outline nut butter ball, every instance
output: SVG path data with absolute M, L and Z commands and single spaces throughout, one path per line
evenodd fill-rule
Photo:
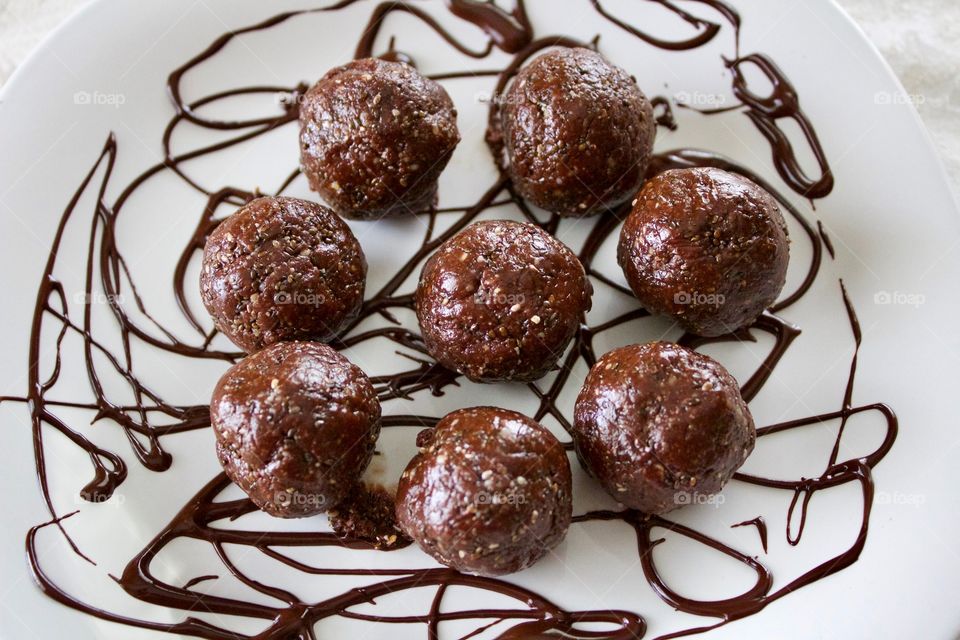
M 498 220 L 474 223 L 443 244 L 425 263 L 415 295 L 416 311 L 425 345 L 432 356 L 447 368 L 457 371 L 478 382 L 536 380 L 554 367 L 576 332 L 583 314 L 589 310 L 592 287 L 579 260 L 566 246 L 534 224 Z
M 633 197 L 642 182 L 651 156 L 656 129 L 652 106 L 631 76 L 621 68 L 612 65 L 600 54 L 586 48 L 563 48 L 542 54 L 520 70 L 505 94 L 500 123 L 508 164 L 508 172 L 518 192 L 534 204 L 563 216 L 589 216 L 608 210 Z
M 306 93 L 300 107 L 301 166 L 311 188 L 342 216 L 357 219 L 371 219 L 424 211 L 434 202 L 438 179 L 459 141 L 455 109 L 449 96 L 440 84 L 423 76 L 409 64 L 370 58 L 354 61 L 330 71 Z
M 201 268 L 200 287 L 203 303 L 213 319 L 215 327 L 240 348 L 249 353 L 283 340 L 329 340 L 340 332 L 359 312 L 363 299 L 367 266 L 360 244 L 346 224 L 328 208 L 312 202 L 287 197 L 261 197 L 247 204 L 217 226 L 207 239 Z
M 592 367 L 575 404 L 573 434 L 576 447 L 584 466 L 620 504 L 651 514 L 661 514 L 685 504 L 695 504 L 720 491 L 754 448 L 756 434 L 753 419 L 733 377 L 715 360 L 676 344 L 657 342 L 623 347 L 607 353 Z
M 458 410 L 445 416 L 435 428 L 421 433 L 421 452 L 413 458 L 399 481 L 397 500 L 397 518 L 401 528 L 427 553 L 443 564 L 463 572 L 492 576 L 520 571 L 534 563 L 563 540 L 571 520 L 571 472 L 563 445 L 546 428 L 520 414 L 493 406 Z
M 666 171 L 645 183 L 622 229 L 618 247 L 618 261 L 631 288 L 642 305 L 651 312 L 670 316 L 691 333 L 709 337 L 726 334 L 751 325 L 763 311 L 775 302 L 785 283 L 789 254 L 789 241 L 784 220 L 775 199 L 758 185 L 741 176 L 714 168 L 695 168 Z
M 364 372 L 326 344 L 308 342 L 280 342 L 247 357 L 226 372 L 215 387 L 210 408 L 218 458 L 226 473 L 260 509 L 274 516 L 288 518 L 302 517 L 330 510 L 350 493 L 371 459 L 380 429 L 381 408 L 373 387 Z

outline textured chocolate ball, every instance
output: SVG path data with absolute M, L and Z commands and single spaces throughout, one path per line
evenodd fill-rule
M 216 440 L 218 458 L 226 473 L 258 507 L 273 516 L 289 518 L 308 516 L 334 508 L 354 487 L 371 459 L 380 429 L 381 408 L 374 389 L 364 372 L 327 345 L 308 342 L 281 342 L 247 357 L 228 370 L 215 387 L 211 402 L 211 420 Z
M 555 366 L 577 330 L 583 314 L 590 309 L 592 287 L 579 260 L 566 246 L 533 224 L 499 220 L 475 223 L 444 243 L 424 265 L 415 297 L 416 311 L 425 344 L 429 353 L 443 365 L 479 382 L 510 380 L 529 381 L 540 378 Z
M 686 504 L 695 504 L 720 491 L 754 448 L 756 434 L 753 419 L 733 377 L 717 361 L 677 344 L 658 342 L 624 347 L 607 353 L 592 367 L 575 404 L 573 433 L 577 451 L 586 468 L 618 502 L 647 513 L 660 514 Z
M 261 197 L 250 202 L 217 226 L 207 239 L 201 268 L 200 287 L 202 300 L 217 329 L 244 351 L 251 352 L 284 340 L 329 340 L 340 332 L 358 313 L 363 301 L 367 265 L 360 244 L 346 224 L 332 210 L 315 203 L 287 197 Z
M 424 211 L 434 202 L 438 179 L 460 139 L 456 123 L 456 111 L 449 96 L 440 84 L 423 76 L 409 64 L 370 58 L 354 61 L 330 71 L 306 93 L 300 107 L 301 166 L 311 188 L 341 215 L 348 218 L 371 219 Z
M 785 223 L 776 200 L 758 185 L 741 176 L 713 168 L 669 170 L 645 182 L 623 227 L 618 247 L 618 260 L 633 291 L 643 306 L 652 313 L 669 315 L 691 333 L 710 337 L 730 333 L 750 325 L 774 302 L 784 286 L 789 259 L 789 241 Z
M 500 121 L 510 176 L 518 192 L 536 205 L 563 216 L 587 216 L 597 214 L 614 207 L 632 197 L 640 186 L 651 156 L 656 130 L 652 106 L 631 76 L 621 68 L 612 65 L 600 54 L 586 48 L 563 48 L 542 54 L 520 70 L 505 95 Z
M 418 442 L 422 448 L 409 464 L 399 482 L 397 498 L 397 517 L 401 528 L 427 553 L 443 564 L 464 572 L 492 576 L 515 572 L 530 566 L 559 544 L 565 535 L 571 520 L 571 473 L 564 447 L 549 431 L 534 421 L 518 413 L 493 407 L 480 407 L 459 410 L 445 416 L 432 431 L 422 432 Z

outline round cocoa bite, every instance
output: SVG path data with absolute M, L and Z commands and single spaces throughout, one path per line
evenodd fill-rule
M 311 342 L 281 342 L 247 357 L 226 372 L 215 387 L 210 409 L 218 457 L 228 477 L 240 487 L 259 508 L 273 516 L 289 518 L 308 516 L 334 508 L 353 488 L 371 459 L 380 429 L 381 408 L 374 389 L 364 372 L 327 345 Z
M 592 287 L 579 260 L 567 247 L 534 224 L 498 220 L 474 223 L 446 242 L 425 263 L 415 295 L 416 311 L 426 349 L 441 364 L 477 382 L 536 380 L 554 367 L 577 330 L 583 314 L 590 309 Z
M 620 504 L 651 514 L 661 514 L 683 505 L 704 502 L 706 497 L 718 493 L 754 448 L 756 434 L 753 419 L 733 377 L 715 360 L 676 344 L 659 342 L 622 347 L 606 354 L 592 367 L 575 404 L 573 438 L 583 465 Z
M 200 287 L 203 303 L 213 319 L 215 327 L 240 348 L 249 353 L 283 340 L 329 340 L 340 332 L 359 312 L 363 299 L 367 266 L 361 246 L 347 225 L 330 209 L 315 203 L 288 197 L 261 197 L 250 202 L 218 225 L 207 239 L 201 268 Z
M 508 164 L 508 172 L 517 191 L 534 204 L 563 216 L 590 216 L 612 208 L 633 196 L 642 182 L 652 151 L 656 129 L 652 106 L 631 76 L 621 68 L 612 65 L 600 54 L 586 48 L 563 48 L 544 53 L 520 70 L 504 96 L 500 122 Z
M 492 576 L 515 572 L 530 566 L 558 544 L 566 534 L 572 515 L 572 483 L 569 463 L 563 446 L 549 431 L 534 421 L 515 412 L 493 407 L 478 407 L 455 411 L 443 417 L 434 429 L 422 432 L 418 438 L 421 449 L 402 474 L 397 492 L 397 518 L 401 529 L 438 562 L 463 572 Z
M 789 240 L 783 216 L 775 199 L 763 189 L 744 177 L 714 168 L 694 168 L 667 171 L 647 181 L 640 192 L 622 229 L 618 247 L 618 261 L 630 286 L 642 305 L 652 313 L 668 315 L 690 332 L 709 337 L 730 333 L 750 325 L 774 302 L 784 286 L 789 259 Z
M 300 106 L 301 167 L 310 187 L 341 215 L 348 218 L 371 219 L 423 211 L 433 204 L 438 179 L 460 139 L 456 123 L 456 111 L 450 97 L 440 84 L 423 76 L 409 64 L 369 58 L 357 60 L 331 70 L 306 93 Z

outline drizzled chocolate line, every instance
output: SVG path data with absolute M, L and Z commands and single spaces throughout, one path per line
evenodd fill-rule
M 834 184 L 833 176 L 818 137 L 809 119 L 800 107 L 798 93 L 780 68 L 767 55 L 755 53 L 726 62 L 734 77 L 733 90 L 735 95 L 747 109 L 747 115 L 771 144 L 774 164 L 783 180 L 795 191 L 810 198 L 823 198 L 832 191 Z M 803 133 L 818 163 L 820 174 L 818 178 L 809 178 L 801 167 L 789 138 L 777 121 L 783 118 L 794 120 Z M 743 65 L 754 65 L 765 75 L 772 85 L 772 93 L 765 97 L 751 91 L 743 71 Z
M 654 109 L 656 125 L 674 131 L 678 129 L 678 125 L 670 102 L 666 97 L 660 96 L 656 96 L 650 99 L 652 105 Z
M 752 519 L 731 525 L 731 528 L 737 528 L 750 526 L 755 527 L 758 533 L 764 553 L 767 553 L 768 549 L 767 539 L 768 533 L 766 524 L 762 516 L 758 516 Z
M 659 38 L 621 20 L 605 10 L 600 0 L 591 0 L 592 4 L 602 16 L 625 31 L 647 43 L 662 49 L 678 51 L 691 49 L 699 47 L 709 42 L 720 32 L 722 25 L 694 15 L 678 7 L 672 2 L 668 0 L 649 0 L 655 3 L 661 5 L 695 28 L 697 34 L 687 40 L 667 40 Z M 694 0 L 717 10 L 733 27 L 735 43 L 739 43 L 740 18 L 736 10 L 724 2 L 715 0 Z
M 271 532 L 219 528 L 216 523 L 235 520 L 256 510 L 247 499 L 216 501 L 230 483 L 222 473 L 205 485 L 115 579 L 131 597 L 184 612 L 184 619 L 172 624 L 141 620 L 96 608 L 58 586 L 47 573 L 37 549 L 37 536 L 55 526 L 80 557 L 86 558 L 66 532 L 50 497 L 43 429 L 53 428 L 89 455 L 94 477 L 81 490 L 85 500 L 105 501 L 126 478 L 127 466 L 120 454 L 102 449 L 56 414 L 60 406 L 95 410 L 95 421 L 120 427 L 141 465 L 156 471 L 168 470 L 172 459 L 160 444 L 164 437 L 209 426 L 208 407 L 170 404 L 136 377 L 132 347 L 136 341 L 180 357 L 234 360 L 241 354 L 211 348 L 215 332 L 206 328 L 188 302 L 186 274 L 223 208 L 245 204 L 259 194 L 232 186 L 208 188 L 189 175 L 183 163 L 224 150 L 296 121 L 298 100 L 308 85 L 249 87 L 214 93 L 187 104 L 180 89 L 185 76 L 219 53 L 234 38 L 271 28 L 303 14 L 339 11 L 358 0 L 343 0 L 329 7 L 283 14 L 223 35 L 169 75 L 168 90 L 176 111 L 161 136 L 164 160 L 130 181 L 111 205 L 104 197 L 119 153 L 112 135 L 62 214 L 37 293 L 30 339 L 28 386 L 25 396 L 0 399 L 26 402 L 30 412 L 38 481 L 52 520 L 31 528 L 26 537 L 27 558 L 39 587 L 54 600 L 92 616 L 137 627 L 217 640 L 249 637 L 189 616 L 191 610 L 260 619 L 268 625 L 258 639 L 315 638 L 314 624 L 332 616 L 389 624 L 424 624 L 429 639 L 438 639 L 444 621 L 474 620 L 478 625 L 468 638 L 503 625 L 498 637 L 510 639 L 555 637 L 637 639 L 647 632 L 642 615 L 626 611 L 568 611 L 538 594 L 502 580 L 462 575 L 448 569 L 334 569 L 314 566 L 283 553 L 286 548 L 328 546 L 370 551 L 375 545 L 328 532 Z M 833 420 L 841 421 L 834 446 L 821 476 L 796 481 L 737 474 L 735 480 L 790 492 L 787 541 L 799 544 L 812 497 L 818 491 L 854 481 L 861 484 L 864 501 L 860 531 L 853 546 L 774 592 L 772 574 L 762 563 L 704 534 L 666 519 L 629 511 L 596 511 L 577 516 L 574 522 L 617 521 L 634 529 L 644 574 L 654 591 L 672 607 L 716 621 L 662 637 L 676 637 L 700 632 L 759 611 L 770 602 L 854 563 L 865 544 L 873 493 L 871 470 L 887 454 L 896 437 L 897 419 L 885 404 L 852 406 L 856 361 L 854 356 L 840 410 L 758 429 L 760 438 Z M 789 187 L 807 198 L 823 198 L 832 188 L 832 176 L 812 125 L 800 109 L 796 90 L 767 56 L 739 54 L 740 15 L 723 1 L 695 0 L 723 18 L 719 23 L 695 15 L 666 0 L 650 0 L 692 27 L 695 34 L 684 40 L 664 40 L 623 22 L 596 0 L 589 0 L 602 17 L 639 40 L 670 51 L 701 47 L 730 26 L 736 51 L 728 66 L 740 106 L 771 144 L 774 164 Z M 420 249 L 365 303 L 358 319 L 334 346 L 342 349 L 381 337 L 393 342 L 413 363 L 407 371 L 371 377 L 383 402 L 425 391 L 440 395 L 460 377 L 431 361 L 416 330 L 400 324 L 393 312 L 412 307 L 412 297 L 398 290 L 435 248 L 490 208 L 511 202 L 526 218 L 555 233 L 561 221 L 555 215 L 541 221 L 517 195 L 503 171 L 502 141 L 497 127 L 498 99 L 492 100 L 487 140 L 501 174 L 474 205 L 426 211 L 427 227 Z M 194 333 L 182 340 L 150 315 L 123 257 L 115 229 L 128 199 L 153 177 L 171 171 L 207 199 L 173 272 L 173 291 L 183 316 Z M 413 15 L 457 52 L 483 59 L 495 48 L 516 55 L 506 69 L 475 72 L 452 70 L 432 76 L 447 79 L 496 75 L 496 95 L 500 96 L 518 69 L 534 54 L 552 46 L 592 46 L 564 36 L 536 37 L 522 0 L 511 13 L 480 0 L 446 0 L 451 15 L 476 25 L 488 42 L 476 50 L 455 38 L 421 7 L 403 2 L 385 2 L 374 7 L 355 51 L 358 57 L 374 55 L 378 35 L 392 12 Z M 679 149 L 656 155 L 649 175 L 672 168 L 712 166 L 744 174 L 772 192 L 805 233 L 798 239 L 812 247 L 805 279 L 749 329 L 710 340 L 686 334 L 679 341 L 693 347 L 727 341 L 755 340 L 757 330 L 774 336 L 775 346 L 741 389 L 748 400 L 758 394 L 801 329 L 776 315 L 806 295 L 818 276 L 824 245 L 833 256 L 832 244 L 785 197 L 751 171 L 709 151 Z M 704 602 L 679 595 L 659 575 L 652 550 L 664 540 L 652 536 L 656 528 L 697 541 L 748 566 L 758 576 L 753 587 L 733 598 Z M 66 225 L 83 215 L 76 208 L 83 193 L 96 187 L 98 201 L 89 219 L 89 240 L 84 267 L 86 294 L 91 294 L 98 275 L 122 339 L 117 353 L 95 337 L 106 327 L 94 324 L 88 305 L 79 319 L 71 316 L 65 291 L 56 274 Z M 151 563 L 171 542 L 184 538 L 206 542 L 217 553 L 226 573 L 281 604 L 268 605 L 198 593 L 191 588 L 221 576 L 201 574 L 176 587 L 152 574 Z M 305 574 L 376 577 L 378 581 L 319 602 L 303 602 L 282 587 L 259 582 L 243 573 L 232 561 L 226 545 L 244 546 Z M 638 308 L 596 326 L 583 325 L 552 383 L 527 385 L 539 402 L 535 419 L 551 416 L 567 429 L 569 425 L 556 403 L 577 362 L 595 363 L 594 337 L 649 315 Z M 81 336 L 93 403 L 53 398 L 61 372 L 64 338 L 71 333 Z M 281 114 L 240 120 L 216 120 L 199 115 L 203 107 L 240 95 L 288 93 Z M 887 434 L 878 450 L 857 460 L 840 460 L 840 442 L 852 416 L 875 411 L 886 420 Z M 437 587 L 427 614 L 390 617 L 358 613 L 352 609 L 390 593 L 423 586 Z M 579 256 L 593 280 L 629 297 L 629 290 L 606 277 L 596 266 L 596 255 L 627 213 L 627 206 L 596 219 Z M 444 611 L 444 596 L 453 585 L 504 595 L 517 603 L 511 608 Z M 183 121 L 214 131 L 237 131 L 230 139 L 175 156 L 171 147 L 172 134 Z M 789 140 L 776 124 L 781 117 L 797 120 L 820 165 L 822 176 L 810 179 L 800 168 Z M 774 94 L 766 98 L 753 95 L 740 68 L 746 64 L 758 64 L 774 84 Z M 112 403 L 101 384 L 104 365 L 128 384 L 135 402 Z M 433 416 L 393 415 L 384 418 L 384 427 L 429 427 L 437 422 Z M 655 98 L 660 126 L 677 127 L 668 100 Z M 858 350 L 861 338 L 856 314 L 844 290 L 843 299 Z M 41 373 L 40 354 L 52 346 L 56 355 L 51 372 Z M 379 315 L 388 326 L 357 333 L 361 321 Z M 384 57 L 413 62 L 391 39 Z M 456 217 L 444 233 L 434 234 L 439 215 Z M 124 292 L 143 318 L 134 318 L 120 301 Z M 766 551 L 766 527 L 760 518 L 748 522 L 757 527 Z M 294 169 L 275 192 L 283 193 L 299 175 Z M 605 631 L 583 631 L 586 623 L 605 623 Z
M 832 259 L 835 259 L 835 250 L 832 241 L 821 220 L 817 220 L 817 224 L 818 232 L 823 242 L 823 243 Z

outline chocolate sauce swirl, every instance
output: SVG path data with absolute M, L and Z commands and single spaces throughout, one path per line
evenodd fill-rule
M 209 426 L 208 406 L 181 406 L 168 401 L 138 376 L 135 354 L 147 346 L 181 358 L 235 361 L 241 354 L 212 348 L 216 335 L 189 304 L 187 274 L 222 208 L 250 202 L 259 192 L 228 186 L 209 188 L 189 175 L 185 162 L 222 151 L 296 121 L 299 98 L 308 85 L 247 87 L 217 92 L 187 103 L 182 88 L 184 78 L 243 35 L 264 31 L 305 14 L 341 11 L 358 0 L 342 0 L 328 7 L 282 14 L 220 36 L 168 76 L 168 92 L 176 111 L 161 136 L 164 160 L 128 182 L 111 202 L 106 195 L 121 152 L 111 135 L 60 217 L 36 296 L 29 349 L 28 386 L 24 396 L 0 399 L 25 403 L 30 413 L 37 477 L 51 519 L 28 530 L 26 554 L 37 585 L 52 599 L 94 617 L 136 627 L 215 640 L 245 638 L 312 639 L 315 624 L 332 616 L 391 625 L 422 624 L 428 639 L 439 639 L 444 621 L 475 621 L 471 638 L 496 628 L 500 638 L 579 638 L 636 639 L 646 635 L 646 623 L 641 612 L 566 610 L 539 593 L 504 580 L 463 575 L 449 569 L 337 569 L 311 565 L 289 553 L 299 547 L 338 547 L 376 554 L 379 544 L 326 531 L 259 531 L 216 526 L 256 510 L 248 499 L 220 500 L 230 483 L 222 473 L 211 479 L 126 565 L 116 581 L 131 598 L 182 612 L 180 620 L 168 623 L 132 618 L 96 607 L 54 582 L 38 548 L 38 537 L 55 528 L 79 557 L 90 560 L 69 536 L 63 522 L 74 513 L 59 514 L 51 497 L 44 437 L 52 428 L 89 456 L 90 470 L 80 495 L 89 502 L 105 502 L 126 479 L 130 455 L 101 448 L 88 437 L 89 425 L 71 423 L 60 416 L 64 408 L 92 410 L 98 429 L 117 428 L 124 434 L 137 464 L 156 472 L 169 472 L 173 460 L 162 444 L 167 438 Z M 771 488 L 789 494 L 788 543 L 799 545 L 815 493 L 850 482 L 859 485 L 863 496 L 861 525 L 853 545 L 775 591 L 772 572 L 756 558 L 670 519 L 629 511 L 597 510 L 577 515 L 574 523 L 611 522 L 633 529 L 643 573 L 656 594 L 675 609 L 707 618 L 709 623 L 660 637 L 690 636 L 762 610 L 767 604 L 856 562 L 866 542 L 873 494 L 872 470 L 892 448 L 897 432 L 896 414 L 884 404 L 853 405 L 857 356 L 854 352 L 841 406 L 835 411 L 759 428 L 759 437 L 840 420 L 834 447 L 820 475 L 793 481 L 739 473 L 733 481 Z M 720 0 L 695 0 L 719 19 L 702 17 L 667 0 L 649 0 L 692 28 L 691 36 L 671 41 L 626 23 L 597 0 L 586 0 L 608 22 L 645 44 L 668 50 L 694 50 L 730 30 L 735 44 L 734 56 L 726 61 L 739 106 L 771 145 L 773 164 L 789 188 L 810 200 L 826 196 L 833 187 L 832 173 L 813 126 L 801 110 L 798 93 L 771 58 L 759 53 L 742 56 L 739 50 L 740 15 Z M 490 208 L 508 205 L 552 233 L 561 225 L 556 215 L 541 220 L 515 193 L 505 173 L 495 98 L 491 103 L 487 141 L 501 174 L 474 204 L 422 212 L 427 227 L 421 245 L 365 304 L 358 319 L 333 345 L 341 349 L 382 338 L 403 349 L 411 364 L 402 372 L 371 376 L 384 403 L 426 392 L 441 396 L 460 377 L 431 361 L 415 328 L 398 321 L 397 311 L 412 308 L 412 297 L 399 290 L 432 251 Z M 149 181 L 162 173 L 171 173 L 207 200 L 172 274 L 173 295 L 192 334 L 183 338 L 149 314 L 146 299 L 137 290 L 116 229 L 134 194 Z M 354 53 L 359 57 L 378 54 L 377 39 L 395 12 L 415 17 L 459 54 L 483 60 L 496 49 L 515 56 L 505 68 L 478 72 L 452 70 L 432 76 L 440 80 L 495 75 L 495 94 L 501 95 L 518 69 L 534 54 L 553 46 L 592 46 L 566 36 L 538 35 L 521 0 L 512 11 L 478 0 L 446 0 L 450 15 L 474 25 L 487 44 L 476 49 L 460 41 L 420 4 L 387 1 L 373 7 Z M 811 256 L 803 281 L 751 327 L 733 335 L 707 339 L 686 334 L 680 341 L 695 348 L 722 342 L 755 341 L 757 332 L 772 335 L 775 345 L 742 387 L 748 401 L 760 392 L 802 329 L 779 316 L 811 289 L 820 271 L 824 246 L 834 256 L 826 234 L 760 176 L 722 156 L 704 150 L 680 149 L 657 154 L 649 174 L 680 167 L 713 166 L 746 175 L 773 193 L 804 233 L 793 241 L 809 243 Z M 690 539 L 747 566 L 757 578 L 741 595 L 707 602 L 681 595 L 659 572 L 652 549 L 664 541 L 653 534 L 661 528 Z M 198 575 L 177 586 L 158 578 L 152 567 L 158 555 L 180 539 L 205 543 L 218 555 L 224 571 L 273 603 L 202 594 L 196 585 L 220 579 L 214 574 Z M 281 586 L 258 581 L 236 566 L 228 546 L 253 550 L 306 575 L 362 577 L 364 585 L 321 601 L 305 602 Z M 534 418 L 552 417 L 565 428 L 571 426 L 557 402 L 578 363 L 596 362 L 595 337 L 649 315 L 636 308 L 599 325 L 583 325 L 554 379 L 527 385 L 539 403 Z M 879 413 L 887 427 L 881 446 L 866 456 L 843 461 L 839 444 L 849 420 L 862 413 Z M 67 335 L 80 337 L 92 401 L 63 401 L 52 394 L 63 372 L 64 344 Z M 231 121 L 201 115 L 202 108 L 240 95 L 286 94 L 280 113 Z M 631 293 L 599 270 L 596 255 L 628 211 L 624 208 L 594 220 L 579 255 L 591 278 L 624 296 Z M 436 588 L 432 605 L 427 613 L 393 616 L 359 613 L 356 609 L 386 595 L 418 587 Z M 58 272 L 83 269 L 87 296 L 100 286 L 110 302 L 112 324 L 93 317 L 88 304 L 81 314 L 73 314 Z M 510 598 L 512 607 L 449 611 L 442 605 L 450 587 L 466 587 Z M 232 136 L 180 155 L 172 151 L 173 133 L 185 123 Z M 818 161 L 821 175 L 810 177 L 800 168 L 791 141 L 777 123 L 782 117 L 795 120 Z M 83 265 L 71 264 L 60 253 L 68 223 L 85 224 L 90 238 Z M 193 610 L 261 620 L 267 627 L 254 637 L 190 615 Z M 775 86 L 771 96 L 755 95 L 741 69 L 756 64 Z M 383 427 L 432 427 L 436 416 L 388 415 Z M 103 384 L 108 375 L 126 383 L 133 401 L 115 402 Z M 855 311 L 841 284 L 841 296 L 857 351 L 862 338 Z M 657 99 L 660 125 L 672 129 L 677 126 L 668 100 Z M 394 35 L 383 57 L 413 62 Z M 81 211 L 78 203 L 87 192 L 97 194 L 93 211 Z M 766 552 L 766 525 L 760 518 L 733 526 L 756 525 Z M 359 331 L 362 322 L 379 315 L 388 325 Z M 106 329 L 119 330 L 120 346 L 100 339 Z M 283 193 L 299 175 L 295 169 L 274 192 Z M 55 354 L 54 365 L 44 374 L 42 360 L 47 351 Z M 438 216 L 453 216 L 453 223 L 436 233 Z M 601 623 L 603 631 L 584 629 Z

